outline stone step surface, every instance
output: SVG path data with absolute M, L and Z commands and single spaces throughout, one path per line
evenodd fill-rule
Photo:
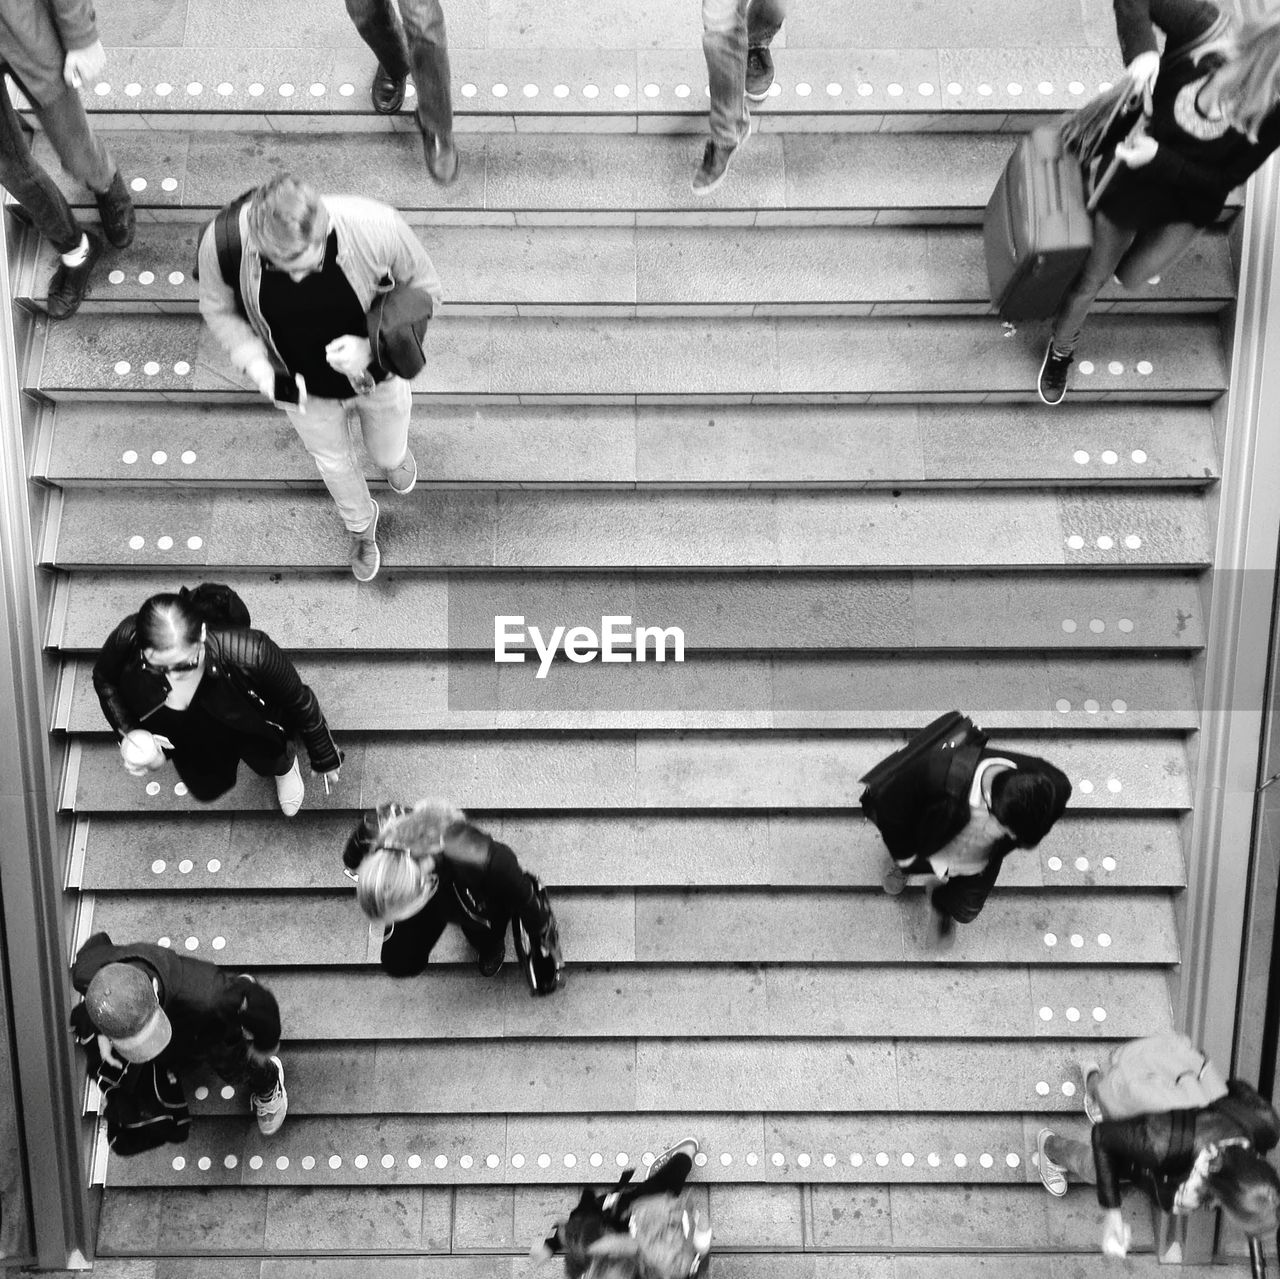
M 822 568 L 1201 567 L 1212 555 L 1204 497 L 1198 493 L 1153 490 L 1045 491 L 783 491 L 574 491 L 421 489 L 405 499 L 384 494 L 378 536 L 386 568 L 621 569 Z M 187 575 L 233 567 L 323 569 L 348 573 L 348 537 L 326 492 L 204 490 L 194 493 L 153 486 L 65 492 L 50 563 L 65 569 L 135 566 Z
M 410 433 L 422 483 L 566 487 L 711 486 L 988 487 L 1034 483 L 1077 486 L 1160 485 L 1208 486 L 1218 475 L 1210 411 L 1195 407 L 1071 401 L 1050 416 L 1012 405 L 789 405 L 679 406 L 420 404 Z M 64 487 L 152 482 L 247 487 L 272 484 L 319 487 L 320 477 L 284 415 L 266 403 L 207 404 L 136 401 L 117 403 L 65 401 L 53 406 L 47 451 L 37 462 L 41 477 Z M 369 479 L 381 482 L 381 473 L 365 463 Z
M 675 618 L 685 631 L 687 650 L 937 650 L 976 649 L 1090 653 L 1134 650 L 1177 653 L 1198 650 L 1205 642 L 1199 572 L 1093 567 L 1068 569 L 1021 568 L 1016 574 L 970 568 L 951 574 L 903 569 L 877 572 L 743 571 L 681 575 L 655 570 L 624 571 L 404 573 L 385 568 L 373 587 L 358 585 L 351 577 L 219 567 L 218 578 L 237 589 L 249 605 L 254 622 L 296 652 L 493 651 L 495 615 L 522 615 L 545 634 L 568 619 L 628 614 L 644 625 Z M 113 628 L 151 595 L 202 580 L 202 571 L 141 567 L 69 574 L 58 583 L 49 644 L 59 648 L 94 655 Z M 375 597 L 379 625 L 371 631 L 367 618 Z
M 326 797 L 317 777 L 306 777 L 308 810 L 370 807 L 393 797 L 419 797 L 427 777 L 432 791 L 472 810 L 535 811 L 852 809 L 862 790 L 857 778 L 905 740 L 904 736 L 775 732 L 762 736 L 754 733 L 458 734 L 371 737 L 343 733 L 340 745 L 346 754 L 338 787 Z M 1165 734 L 1078 734 L 1043 737 L 1007 734 L 1001 744 L 1052 760 L 1073 782 L 1072 808 L 1113 812 L 1152 809 L 1178 811 L 1191 807 L 1187 746 L 1180 736 Z M 167 768 L 149 782 L 124 774 L 115 743 L 75 740 L 63 800 L 78 812 L 174 814 L 189 811 L 275 811 L 275 785 L 249 774 L 223 798 L 203 807 L 173 790 L 177 776 Z
M 567 1172 L 589 1182 L 594 1178 L 592 1155 L 613 1159 L 616 1168 L 640 1161 L 655 1133 L 682 1132 L 696 1136 L 708 1160 L 700 1176 L 737 1183 L 878 1183 L 1024 1185 L 1030 1182 L 1044 1195 L 1030 1160 L 1043 1116 L 1037 1113 L 938 1116 L 872 1112 L 829 1115 L 752 1113 L 667 1113 L 609 1113 L 572 1115 L 439 1114 L 432 1116 L 302 1116 L 291 1118 L 273 1138 L 264 1138 L 241 1117 L 208 1117 L 194 1129 L 182 1152 L 153 1151 L 112 1163 L 112 1185 L 125 1186 L 361 1185 L 441 1185 L 564 1184 Z M 1082 1115 L 1062 1118 L 1063 1134 L 1083 1136 L 1088 1126 Z
M 547 883 L 573 887 L 754 887 L 763 886 L 877 888 L 888 863 L 882 841 L 871 824 L 847 814 L 608 814 L 489 814 L 471 811 L 474 821 L 523 856 L 535 857 Z M 223 891 L 333 889 L 336 860 L 360 814 L 354 811 L 313 812 L 305 809 L 287 824 L 272 814 L 93 815 L 79 817 L 75 843 L 81 851 L 79 885 L 89 891 Z M 1081 891 L 1184 886 L 1185 880 L 1178 817 L 1170 815 L 1091 814 L 1070 807 L 1040 848 L 1005 859 L 999 887 Z
M 1078 1114 L 1081 1106 L 1080 1046 L 1059 1041 L 1017 1043 L 867 1038 L 782 1039 L 775 1030 L 770 1038 L 572 1040 L 553 1038 L 421 1042 L 305 1043 L 291 1033 L 286 1050 L 291 1120 L 302 1115 L 479 1113 L 568 1114 L 577 1112 L 754 1111 L 1002 1112 L 1024 1108 Z M 189 1079 L 195 1123 L 214 1115 L 242 1115 L 247 1096 L 223 1088 L 217 1075 L 203 1072 Z M 484 1061 L 484 1095 L 476 1090 L 476 1061 Z M 1111 1041 L 1093 1041 L 1089 1048 L 1103 1055 L 1117 1045 Z M 964 1070 L 980 1072 L 977 1088 Z
M 561 658 L 543 670 L 542 660 L 525 644 L 525 662 L 496 664 L 492 653 L 436 658 L 346 656 L 298 661 L 299 674 L 317 693 L 331 728 L 337 732 L 565 729 L 897 729 L 928 721 L 944 702 L 959 705 L 987 729 L 1194 730 L 1200 722 L 1190 658 L 1057 654 L 1023 659 L 1010 655 L 835 656 L 688 654 L 684 663 L 654 662 L 651 644 L 644 662 L 578 664 Z M 64 668 L 53 728 L 83 734 L 111 732 L 92 685 L 92 662 L 71 661 Z
M 191 220 L 188 210 L 212 211 L 283 169 L 305 177 L 324 192 L 363 192 L 395 206 L 413 222 L 451 222 L 463 225 L 556 223 L 630 225 L 678 223 L 756 225 L 981 223 L 987 201 L 1014 148 L 1015 138 L 989 129 L 1004 122 L 997 114 L 982 132 L 805 133 L 761 135 L 736 160 L 733 179 L 708 197 L 694 197 L 689 182 L 703 151 L 701 138 L 656 135 L 495 133 L 464 140 L 465 162 L 456 183 L 445 190 L 423 178 L 421 142 L 406 120 L 405 129 L 362 133 L 354 147 L 349 133 L 279 133 L 259 117 L 223 117 L 229 129 L 209 128 L 210 117 L 191 130 L 107 129 L 101 135 L 128 178 L 143 220 Z M 92 197 L 63 173 L 44 136 L 39 137 L 34 153 L 77 206 L 93 209 Z M 254 131 L 229 144 L 239 127 Z
M 996 318 L 556 319 L 552 318 L 443 318 L 431 329 L 427 365 L 413 382 L 416 392 L 469 402 L 479 398 L 625 404 L 652 402 L 847 402 L 1033 400 L 1044 339 L 1021 333 L 1011 342 Z M 170 396 L 179 400 L 232 395 L 260 402 L 197 316 L 83 315 L 46 330 L 41 364 L 28 370 L 29 385 L 56 400 Z M 1137 328 L 1121 317 L 1098 317 L 1081 347 L 1073 399 L 1213 401 L 1225 388 L 1227 375 L 1216 321 L 1209 317 L 1154 318 Z
M 965 965 L 909 964 L 708 964 L 696 969 L 634 962 L 614 965 L 574 963 L 567 985 L 551 999 L 532 999 L 522 980 L 481 981 L 472 969 L 443 964 L 430 967 L 430 998 L 406 997 L 420 987 L 390 980 L 373 966 L 313 971 L 297 967 L 256 967 L 256 975 L 277 995 L 290 1041 L 361 1043 L 380 1041 L 528 1040 L 717 1039 L 731 1036 L 825 1039 L 851 1036 L 941 1038 L 957 1041 L 1032 1041 L 1059 1044 L 1066 1072 L 1074 1054 L 1093 1053 L 1094 1041 L 1135 1036 L 1167 1028 L 1171 1017 L 1167 970 L 1160 966 L 1005 964 Z M 1069 1073 L 1036 1077 L 1051 1084 L 1049 1094 L 1036 1087 L 1036 1107 L 1060 1093 Z M 974 1022 L 973 1007 L 986 1008 L 981 1024 Z M 363 1010 L 358 1021 L 349 1012 L 354 1006 Z
M 755 316 L 784 314 L 833 315 L 982 315 L 991 311 L 981 232 L 978 228 L 834 227 L 594 227 L 437 226 L 416 228 L 446 289 L 448 315 Z M 135 313 L 195 313 L 200 289 L 192 274 L 205 217 L 148 225 L 129 250 L 113 250 L 94 276 L 84 309 Z M 1099 301 L 1099 311 L 1188 312 L 1220 309 L 1234 297 L 1234 276 L 1225 232 L 1205 235 L 1166 279 L 1132 294 L 1112 283 Z M 26 294 L 43 304 L 56 253 L 45 245 L 26 281 Z
M 1178 961 L 1173 905 L 1167 891 L 1061 893 L 1050 906 L 1033 894 L 1003 893 L 988 899 L 979 927 L 958 929 L 953 948 L 941 953 L 925 944 L 931 910 L 919 890 L 892 899 L 878 890 L 627 890 L 561 889 L 551 884 L 566 963 L 834 963 L 843 964 L 936 962 L 988 964 L 1164 964 Z M 333 891 L 292 896 L 286 913 L 273 897 L 220 891 L 99 895 L 94 904 L 93 925 L 116 937 L 149 940 L 223 964 L 258 966 L 304 962 L 309 967 L 354 965 L 378 956 L 382 927 L 370 928 L 357 906 L 351 884 L 335 870 Z M 459 930 L 448 930 L 432 953 L 432 963 L 472 963 L 475 955 Z M 535 854 L 525 863 L 535 874 L 541 870 Z M 477 975 L 474 989 L 480 998 L 486 983 Z
M 440 1275 L 467 1279 L 528 1274 L 524 1252 L 576 1203 L 581 1186 L 567 1182 L 561 1185 L 422 1187 L 250 1186 L 213 1192 L 195 1187 L 107 1187 L 101 1239 L 106 1253 L 142 1258 L 160 1254 L 153 1264 L 190 1263 L 193 1238 L 214 1255 L 198 1273 L 242 1279 L 242 1272 L 219 1267 L 250 1264 L 257 1279 L 259 1260 L 228 1260 L 247 1243 L 268 1254 L 333 1252 L 414 1253 L 415 1257 L 348 1256 L 345 1263 L 381 1279 Z M 972 1258 L 874 1256 L 867 1248 L 901 1249 L 951 1244 L 958 1249 L 1005 1247 L 1016 1253 L 1052 1247 L 1085 1254 L 1070 1258 L 1070 1269 L 1054 1268 L 1067 1259 L 1045 1257 L 1035 1264 L 1064 1279 L 1102 1279 L 1116 1268 L 1094 1251 L 1097 1227 L 1092 1194 L 1082 1190 L 1055 1201 L 1037 1185 L 984 1184 L 964 1190 L 951 1185 L 898 1183 L 890 1185 L 782 1184 L 735 1186 L 707 1179 L 707 1167 L 697 1169 L 688 1186 L 695 1203 L 714 1226 L 714 1273 L 818 1277 L 864 1275 L 877 1279 L 940 1279 L 962 1265 L 974 1274 L 1009 1279 L 1025 1274 L 1031 1258 L 1013 1255 Z M 1136 1252 L 1125 1265 L 1125 1273 L 1154 1274 L 1141 1251 L 1152 1246 L 1150 1214 L 1132 1193 L 1124 1201 Z M 353 1275 L 335 1268 L 342 1259 L 310 1261 L 305 1272 L 283 1258 L 263 1262 L 263 1279 L 274 1274 Z M 596 1184 L 610 1184 L 618 1171 L 614 1158 L 602 1155 Z M 777 1271 L 769 1272 L 751 1249 L 776 1249 Z M 1179 1272 L 1208 1277 L 1209 1269 L 1190 1267 Z M 476 1255 L 503 1251 L 519 1253 L 518 1257 Z M 1217 1279 L 1236 1272 L 1214 1268 Z

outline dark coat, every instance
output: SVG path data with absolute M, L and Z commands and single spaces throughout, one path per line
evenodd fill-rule
M 945 782 L 954 757 L 950 751 L 930 751 L 898 776 L 891 779 L 877 795 L 874 820 L 894 861 L 908 864 L 916 858 L 931 856 L 951 841 L 967 824 L 971 815 L 966 796 L 978 765 L 991 758 L 1007 759 L 1020 771 L 1038 773 L 1048 777 L 1054 788 L 1054 823 L 1061 815 L 1071 794 L 1070 782 L 1060 770 L 1043 759 L 1001 749 L 983 748 L 964 782 L 964 796 L 949 797 Z M 991 861 L 999 862 L 1018 845 L 1012 838 L 1004 838 L 992 848 Z
M 99 39 L 91 0 L 0 0 L 0 58 L 28 98 L 43 106 L 52 102 L 70 89 L 62 77 L 66 52 L 90 47 Z
M 1226 1138 L 1247 1137 L 1258 1154 L 1265 1155 L 1280 1142 L 1280 1120 L 1270 1103 L 1244 1081 L 1233 1079 L 1228 1082 L 1228 1095 L 1204 1108 L 1188 1111 L 1145 1114 L 1122 1120 L 1106 1120 L 1094 1126 L 1092 1136 L 1099 1204 L 1106 1210 L 1121 1207 L 1121 1182 L 1150 1178 L 1163 1209 L 1171 1208 L 1177 1188 L 1191 1173 L 1197 1155 L 1209 1145 Z M 1178 1115 L 1188 1116 L 1194 1125 L 1190 1142 L 1175 1141 Z
M 177 1066 L 204 1061 L 249 1035 L 257 1052 L 267 1055 L 278 1050 L 281 1028 L 278 1004 L 270 991 L 244 974 L 231 974 L 215 964 L 178 953 L 169 948 L 150 943 L 114 945 L 106 932 L 91 936 L 79 951 L 72 969 L 73 987 L 83 995 L 95 974 L 106 964 L 123 962 L 139 966 L 159 981 L 159 1003 L 172 1025 L 172 1041 L 157 1060 L 165 1064 Z M 73 1011 L 73 1028 L 81 1035 L 92 1026 L 82 1003 Z
M 280 725 L 288 735 L 302 738 L 313 770 L 326 773 L 340 766 L 341 758 L 314 693 L 301 680 L 295 667 L 267 635 L 250 627 L 208 631 L 206 666 L 200 689 L 201 704 L 209 714 L 232 729 L 260 735 L 264 722 Z M 146 728 L 146 717 L 163 707 L 168 691 L 167 679 L 144 668 L 136 636 L 136 614 L 125 619 L 108 638 L 94 666 L 93 682 L 106 718 L 120 737 L 137 728 Z
M 1100 202 L 1100 209 L 1117 224 L 1129 228 L 1147 228 L 1183 222 L 1205 227 L 1217 218 L 1231 192 L 1246 181 L 1280 144 L 1280 109 L 1273 109 L 1260 126 L 1257 143 L 1232 127 L 1218 138 L 1202 139 L 1191 136 L 1175 121 L 1174 106 L 1179 90 L 1220 64 L 1207 58 L 1197 64 L 1188 56 L 1162 59 L 1147 132 L 1160 146 L 1149 164 L 1133 170 L 1121 165 Z M 1219 17 L 1219 9 L 1207 0 L 1114 0 L 1119 38 L 1126 65 L 1141 53 L 1157 51 L 1156 26 L 1165 32 L 1169 49 L 1177 49 L 1207 34 Z

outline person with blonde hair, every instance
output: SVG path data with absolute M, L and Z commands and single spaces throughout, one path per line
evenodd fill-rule
M 443 301 L 440 281 L 422 244 L 399 212 L 365 196 L 322 196 L 310 184 L 283 173 L 260 186 L 238 206 L 233 202 L 206 227 L 199 248 L 200 311 L 237 371 L 246 374 L 261 394 L 281 406 L 311 455 L 349 533 L 349 562 L 358 582 L 372 581 L 382 564 L 376 529 L 381 508 L 371 496 L 346 426 L 349 411 L 357 416 L 367 451 L 394 493 L 407 496 L 417 482 L 417 464 L 407 440 L 412 402 L 410 386 L 381 348 L 376 353 L 370 340 L 370 319 L 383 295 L 407 288 L 431 314 Z M 225 277 L 218 226 L 239 246 L 238 266 Z
M 1216 221 L 1230 193 L 1258 170 L 1280 142 L 1280 5 L 1258 19 L 1232 23 L 1208 0 L 1114 0 L 1120 42 L 1128 77 L 1115 91 L 1141 93 L 1146 107 L 1145 126 L 1114 146 L 1121 166 L 1102 194 L 1094 219 L 1094 243 L 1082 271 L 1058 310 L 1041 367 L 1038 390 L 1043 403 L 1056 406 L 1064 399 L 1074 354 L 1092 303 L 1114 274 L 1128 290 L 1154 282 L 1186 252 L 1202 229 Z M 1156 27 L 1166 34 L 1166 55 L 1158 53 Z
M 344 870 L 355 880 L 357 901 L 365 916 L 385 927 L 380 959 L 384 971 L 401 978 L 423 973 L 433 949 L 449 923 L 457 925 L 475 951 L 480 974 L 494 978 L 504 963 L 506 929 L 514 917 L 531 936 L 542 935 L 551 916 L 538 881 L 521 867 L 512 849 L 469 822 L 465 813 L 443 799 L 424 799 L 411 807 L 391 802 L 366 812 L 348 840 L 343 853 Z

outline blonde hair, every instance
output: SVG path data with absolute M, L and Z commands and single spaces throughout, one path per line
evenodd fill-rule
M 249 231 L 260 253 L 276 263 L 287 263 L 325 240 L 329 230 L 328 214 L 316 189 L 288 174 L 279 174 L 258 188 L 251 198 L 248 219 Z
M 390 817 L 381 824 L 372 849 L 361 862 L 357 870 L 357 900 L 366 917 L 376 920 L 385 920 L 404 911 L 431 889 L 435 880 L 434 857 L 442 850 L 446 833 L 454 826 L 465 822 L 466 814 L 445 800 L 432 798 L 419 801 L 409 813 Z
M 1220 102 L 1231 124 L 1256 142 L 1261 124 L 1280 102 L 1280 6 L 1260 18 L 1243 20 L 1230 26 L 1224 34 L 1200 47 L 1196 54 L 1197 61 L 1209 55 L 1219 54 L 1225 61 L 1212 73 Z

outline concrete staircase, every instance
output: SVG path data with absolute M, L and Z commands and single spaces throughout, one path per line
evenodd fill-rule
M 32 473 L 57 491 L 41 554 L 58 578 L 48 642 L 63 662 L 52 727 L 67 746 L 62 806 L 75 817 L 68 883 L 79 895 L 79 930 L 155 940 L 260 974 L 284 1007 L 291 1119 L 266 1141 L 215 1079 L 197 1080 L 191 1142 L 131 1161 L 98 1158 L 101 1273 L 125 1277 L 507 1279 L 584 1182 L 602 1184 L 688 1132 L 703 1144 L 693 1188 L 713 1220 L 720 1279 L 1023 1275 L 1033 1253 L 1055 1279 L 1102 1275 L 1092 1194 L 1046 1197 L 1031 1163 L 1039 1126 L 1083 1131 L 1076 1058 L 1169 1024 L 1195 757 L 1203 586 L 1212 561 L 1218 410 L 1228 379 L 1221 318 L 1235 291 L 1228 225 L 1207 236 L 1183 267 L 1139 298 L 1107 294 L 1068 404 L 1053 413 L 1034 402 L 1040 331 L 1011 332 L 988 314 L 978 222 L 1017 129 L 1080 102 L 1118 68 L 1106 5 L 1090 0 L 1077 24 L 1004 5 L 977 41 L 950 10 L 912 19 L 886 4 L 872 52 L 848 49 L 836 0 L 795 18 L 777 55 L 781 90 L 721 193 L 701 204 L 687 191 L 706 111 L 694 5 L 646 15 L 675 47 L 651 48 L 632 5 L 539 5 L 538 41 L 518 0 L 450 13 L 464 176 L 445 194 L 426 181 L 408 117 L 388 123 L 367 111 L 370 59 L 333 4 L 136 6 L 99 3 L 112 62 L 90 99 L 140 203 L 139 241 L 107 264 L 76 320 L 35 330 L 23 374 L 35 423 Z M 410 499 L 383 498 L 384 569 L 371 587 L 350 580 L 342 530 L 292 429 L 233 375 L 195 314 L 194 242 L 215 207 L 280 167 L 398 205 L 425 239 L 447 291 L 416 393 L 414 440 L 424 482 Z M 347 755 L 340 787 L 286 823 L 253 775 L 211 807 L 124 775 L 89 682 L 94 652 L 111 627 L 153 591 L 209 578 L 231 582 L 316 689 Z M 913 728 L 952 704 L 1069 773 L 1073 807 L 1038 853 L 1013 857 L 987 910 L 944 958 L 923 948 L 923 904 L 881 894 L 882 847 L 857 810 L 858 776 Z M 514 971 L 486 984 L 452 936 L 423 980 L 384 979 L 337 856 L 361 806 L 445 794 L 510 844 L 553 890 L 570 971 L 564 992 L 533 1002 Z M 495 666 L 492 618 L 503 612 L 545 627 L 618 613 L 686 631 L 686 664 Z M 13 273 L 16 295 L 38 304 L 49 261 L 26 238 Z M 252 31 L 251 48 L 232 48 L 222 23 Z M 1147 1215 L 1134 1205 L 1136 1246 L 1150 1249 Z

